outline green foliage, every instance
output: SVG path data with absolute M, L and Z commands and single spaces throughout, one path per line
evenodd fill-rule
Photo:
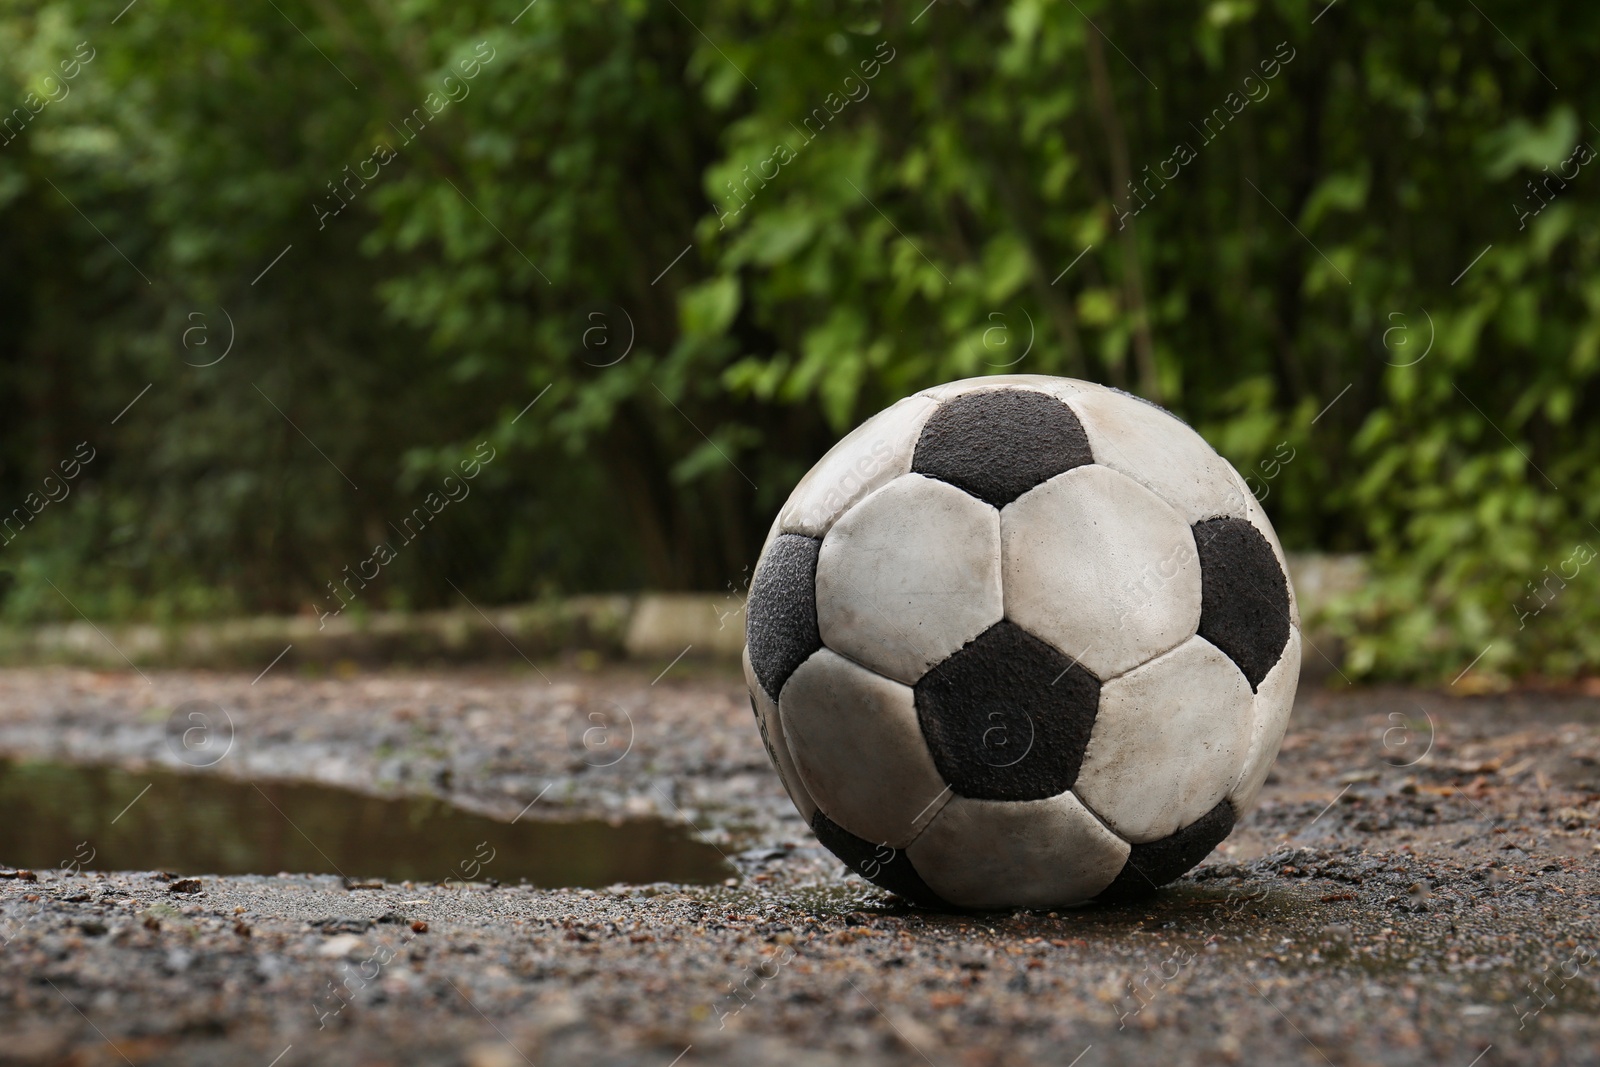
M 366 4 L 287 0 L 276 7 L 145 0 L 112 23 L 97 4 L 0 0 L 0 103 L 19 101 L 87 39 L 96 58 L 0 152 L 0 293 L 9 327 L 0 367 L 11 406 L 0 439 L 0 502 L 19 501 L 80 440 L 102 450 L 74 492 L 9 542 L 12 618 L 72 617 L 52 581 L 88 615 L 189 615 L 244 610 L 306 610 L 483 440 L 498 451 L 473 493 L 386 569 L 363 603 L 429 606 L 467 594 L 492 601 L 636 585 L 716 589 L 741 583 L 777 504 L 834 437 L 895 398 L 943 379 L 1004 371 L 1082 375 L 1154 398 L 1190 420 L 1249 477 L 1289 548 L 1370 552 L 1375 579 L 1334 613 L 1355 674 L 1449 677 L 1487 646 L 1484 668 L 1574 674 L 1600 665 L 1588 566 L 1573 566 L 1574 546 L 1597 540 L 1600 169 L 1592 165 L 1587 45 L 1600 13 L 1578 4 L 1399 5 L 941 0 L 929 8 L 873 0 L 536 3 Z

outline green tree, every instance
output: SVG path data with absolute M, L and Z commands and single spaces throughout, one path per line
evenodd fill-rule
M 5 609 L 14 618 L 71 614 L 46 577 L 93 615 L 304 609 L 480 440 L 498 450 L 472 506 L 453 510 L 386 574 L 370 603 L 442 604 L 460 588 L 491 600 L 633 585 L 709 589 L 742 582 L 776 506 L 835 436 L 898 396 L 948 378 L 1005 371 L 1085 375 L 1156 399 L 1197 425 L 1255 484 L 1289 548 L 1370 551 L 1375 580 L 1337 614 L 1353 672 L 1450 675 L 1487 645 L 1486 667 L 1572 674 L 1599 662 L 1579 545 L 1597 538 L 1595 179 L 1585 43 L 1600 15 L 1577 4 L 1379 7 L 1284 0 L 955 2 L 704 0 L 530 5 L 287 2 L 260 8 L 145 0 L 116 20 L 80 1 L 0 4 L 1 90 L 18 101 L 84 39 L 97 51 L 67 97 L 44 108 L 0 152 L 7 331 L 0 366 L 14 412 L 0 435 L 0 490 L 15 501 L 79 439 L 105 443 L 75 495 L 3 549 L 20 580 Z M 232 317 L 236 348 L 211 368 L 181 338 L 220 340 L 220 310 Z

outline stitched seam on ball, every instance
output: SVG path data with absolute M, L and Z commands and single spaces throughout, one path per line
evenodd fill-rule
M 895 677 L 878 668 L 864 663 L 847 653 L 843 652 L 828 644 L 824 638 L 821 648 L 817 651 L 826 650 L 836 655 L 884 680 L 913 689 L 917 682 L 905 682 L 901 678 Z M 918 680 L 931 671 L 931 667 L 924 670 Z
M 928 831 L 950 801 L 957 795 L 950 784 L 946 782 L 944 793 L 946 794 L 933 815 L 927 822 L 903 848 L 898 851 L 908 853 L 909 849 Z
M 1074 789 L 1067 790 L 1089 815 L 1117 840 L 1129 848 L 1129 854 L 1123 858 L 1123 865 L 1109 881 L 1089 896 L 1093 898 L 1106 891 L 1121 875 L 1123 870 L 1130 866 L 1133 853 L 1134 844 L 1120 833 Z M 1145 875 L 1141 869 L 1140 874 Z
M 1250 752 L 1250 746 L 1246 745 L 1245 757 L 1241 759 L 1235 778 L 1225 798 L 1233 808 L 1236 820 L 1242 819 L 1250 807 L 1259 801 L 1261 791 L 1265 789 L 1265 779 L 1247 805 L 1243 805 L 1235 799 L 1234 792 L 1244 781 L 1246 766 Z M 1260 718 L 1264 714 L 1260 706 L 1260 691 L 1254 690 L 1252 696 L 1252 713 L 1250 725 L 1252 741 L 1258 727 Z M 1306 641 L 1299 628 L 1291 622 L 1289 638 L 1286 642 L 1284 652 L 1292 645 L 1295 637 L 1300 637 L 1302 641 L 1302 652 L 1301 657 L 1303 661 L 1303 646 Z M 1281 751 L 1282 739 L 1287 737 L 1289 720 L 1285 719 L 1284 730 L 1279 742 Z M 1272 667 L 1274 671 L 1286 662 L 1280 653 L 1279 662 Z M 1289 714 L 1292 719 L 1293 705 L 1293 695 L 1289 702 Z M 1276 762 L 1276 755 L 1271 762 Z M 1268 677 L 1272 674 L 1269 670 Z M 1298 674 L 1298 664 L 1296 668 Z
M 771 698 L 774 707 L 780 707 L 782 693 L 787 687 L 796 673 L 816 656 L 819 652 L 824 651 L 835 652 L 823 642 L 819 648 L 812 652 L 793 669 L 785 679 L 777 697 Z
M 1180 508 L 1153 486 L 1148 484 L 1140 477 L 1130 472 L 1138 467 L 1129 461 L 1125 454 L 1108 435 L 1100 434 L 1102 440 L 1098 442 L 1091 437 L 1089 442 L 1091 453 L 1096 455 L 1096 462 L 1101 462 L 1096 451 L 1097 445 L 1102 443 L 1113 452 L 1117 454 L 1119 460 L 1129 469 L 1110 468 L 1127 477 L 1148 490 L 1179 513 L 1180 518 L 1184 517 L 1184 510 Z M 1190 429 L 1213 454 L 1231 469 L 1231 465 L 1218 453 L 1190 426 L 1183 420 L 1156 405 L 1151 404 L 1189 429 Z M 1084 428 L 1086 436 L 1089 436 L 1089 427 L 1093 422 L 1085 413 L 1072 403 L 1077 397 L 1062 401 L 1070 406 Z M 1124 394 L 1139 402 L 1152 403 L 1131 394 Z M 1221 516 L 1233 518 L 1238 516 Z
M 1115 674 L 1104 677 L 1099 680 L 1103 691 L 1105 685 L 1111 682 L 1122 678 L 1133 672 L 1153 663 L 1157 660 L 1175 651 L 1190 640 L 1200 636 L 1197 631 L 1189 634 L 1174 644 L 1160 651 L 1149 656 L 1135 665 Z M 1082 669 L 1089 670 L 1086 666 Z M 1080 662 L 1078 666 L 1084 666 Z M 1213 644 L 1208 641 L 1207 644 Z M 1202 636 L 1202 640 L 1206 640 Z M 1219 653 L 1222 650 L 1218 649 Z M 1223 653 L 1224 657 L 1227 654 Z M 1090 671 L 1091 675 L 1094 672 Z
M 1084 799 L 1073 787 L 1064 792 L 1071 794 L 1085 810 L 1111 834 L 1131 848 L 1134 844 L 1112 826 L 1109 821 Z

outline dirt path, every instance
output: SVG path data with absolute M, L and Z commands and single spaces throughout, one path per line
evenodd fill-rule
M 1202 869 L 1146 906 L 1047 915 L 943 916 L 905 910 L 822 854 L 780 794 L 734 676 L 679 666 L 666 675 L 556 671 L 390 674 L 326 680 L 169 672 L 0 671 L 0 755 L 177 764 L 183 732 L 168 725 L 180 707 L 225 709 L 233 743 L 205 772 L 260 779 L 298 777 L 384 792 L 434 792 L 509 819 L 537 796 L 547 816 L 657 814 L 694 823 L 743 873 L 736 886 L 576 891 L 422 884 L 348 890 L 337 877 L 202 877 L 197 891 L 150 874 L 0 874 L 0 1062 L 100 1064 L 587 1064 L 1062 1064 L 1208 1063 L 1409 1064 L 1600 1063 L 1600 701 L 1517 695 L 1460 700 L 1397 689 L 1304 694 L 1264 801 Z

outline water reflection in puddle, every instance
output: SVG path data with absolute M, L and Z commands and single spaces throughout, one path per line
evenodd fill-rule
M 0 863 L 37 869 L 164 870 L 182 874 L 315 873 L 391 881 L 495 880 L 551 887 L 599 887 L 619 883 L 718 883 L 733 873 L 717 850 L 661 820 L 551 822 L 522 816 L 513 824 L 470 813 L 433 798 L 417 797 L 387 800 L 320 785 L 243 781 L 219 776 L 0 759 Z

